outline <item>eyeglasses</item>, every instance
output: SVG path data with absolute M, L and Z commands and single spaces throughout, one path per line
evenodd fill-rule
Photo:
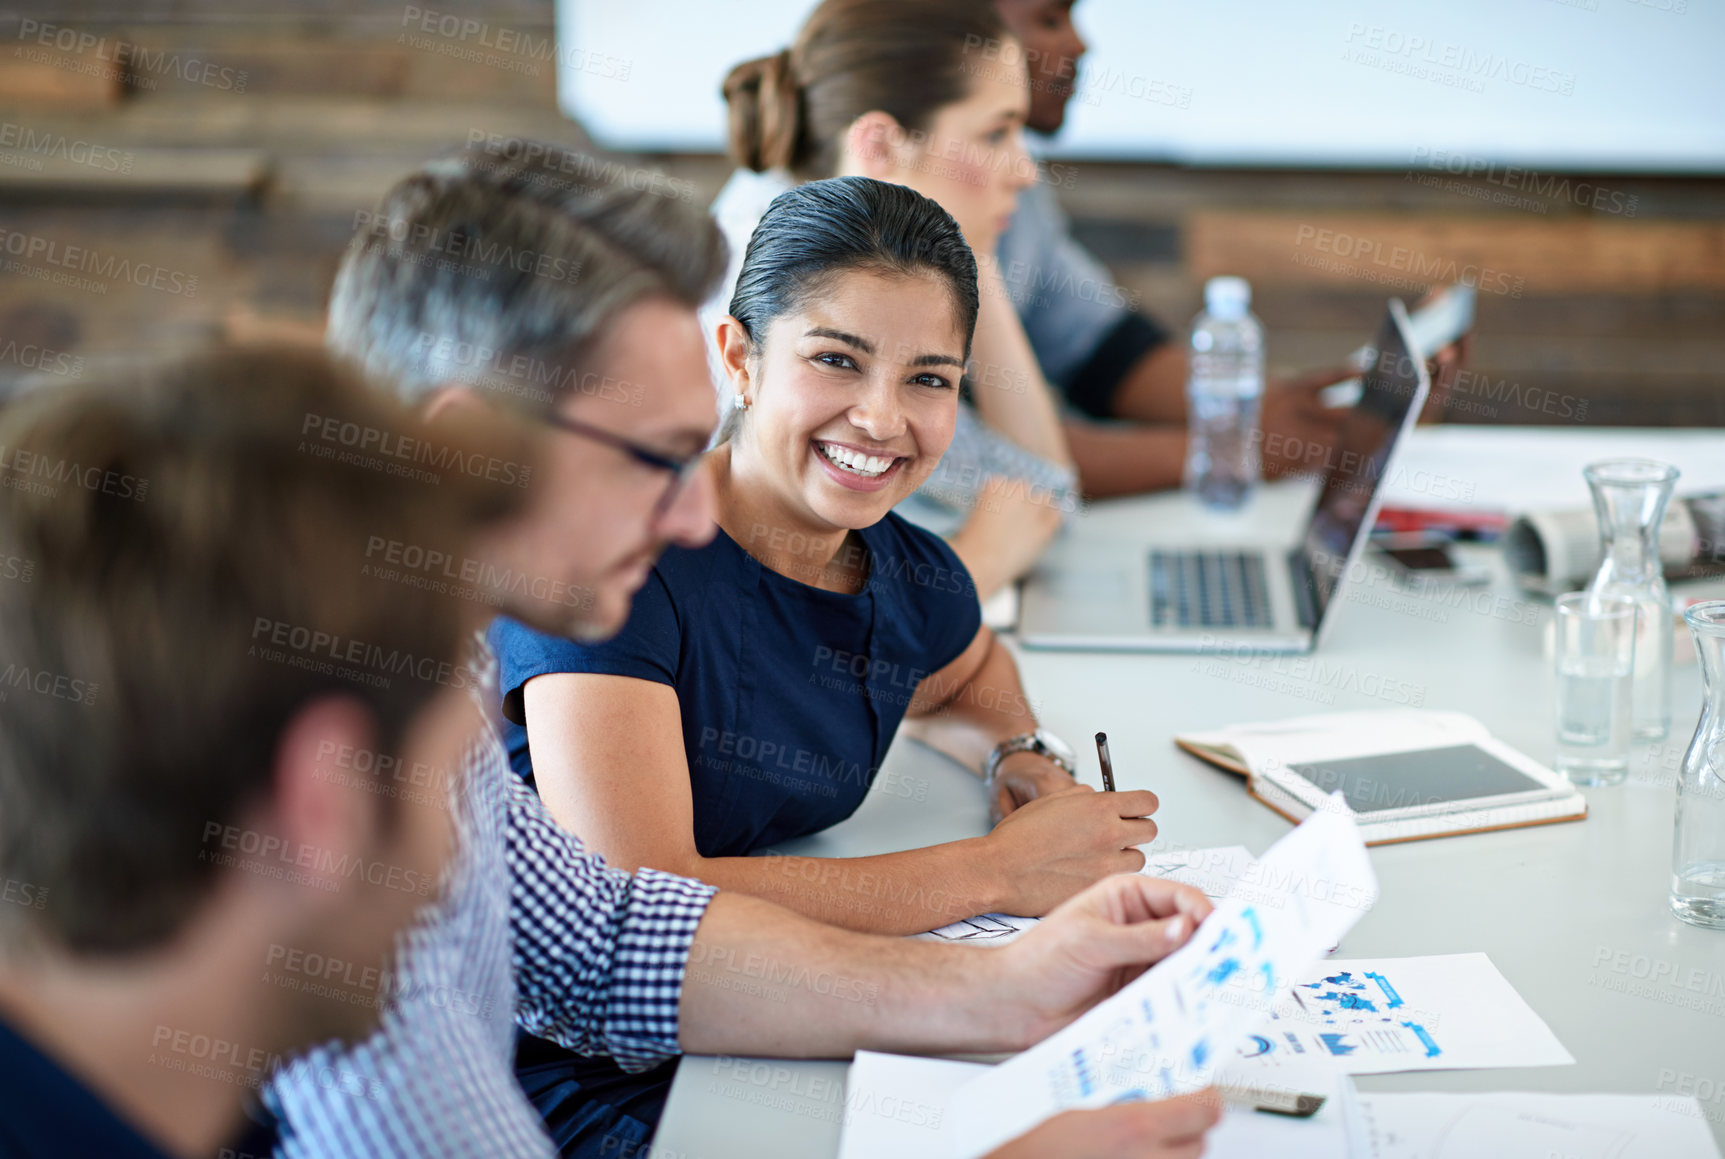
M 607 430 L 554 412 L 545 416 L 543 421 L 553 427 L 617 449 L 636 462 L 651 468 L 669 473 L 673 478 L 653 509 L 653 517 L 657 519 L 674 504 L 701 465 L 703 455 L 699 452 L 685 457 L 668 456 Z

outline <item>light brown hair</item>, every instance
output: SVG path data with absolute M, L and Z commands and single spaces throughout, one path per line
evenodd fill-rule
M 908 132 L 925 132 L 936 110 L 965 98 L 972 90 L 972 66 L 982 69 L 989 44 L 996 50 L 1009 33 L 989 0 L 826 0 L 810 14 L 790 48 L 739 64 L 727 76 L 721 89 L 729 110 L 728 149 L 734 163 L 757 172 L 783 167 L 805 181 L 834 174 L 844 133 L 857 118 L 870 111 L 887 112 Z
M 228 349 L 26 396 L 0 413 L 0 557 L 19 564 L 0 587 L 0 879 L 29 886 L 38 905 L 0 905 L 0 946 L 36 939 L 78 954 L 125 954 L 159 945 L 187 920 L 218 875 L 207 827 L 236 823 L 270 792 L 278 738 L 307 702 L 330 694 L 355 698 L 373 714 L 379 753 L 392 753 L 406 725 L 441 688 L 463 683 L 462 653 L 480 619 L 474 603 L 367 574 L 380 535 L 462 558 L 475 535 L 518 512 L 528 492 L 473 471 L 474 456 L 526 466 L 529 445 L 479 415 L 465 423 L 460 439 L 424 428 L 392 400 L 362 386 L 315 348 Z

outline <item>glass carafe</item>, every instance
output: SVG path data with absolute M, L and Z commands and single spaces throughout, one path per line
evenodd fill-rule
M 1725 600 L 1696 604 L 1684 614 L 1699 653 L 1704 690 L 1702 711 L 1695 734 L 1687 749 L 1678 779 L 1670 906 L 1680 919 L 1695 925 L 1725 928 Z
M 1626 598 L 1638 604 L 1633 703 L 1633 733 L 1639 739 L 1664 738 L 1669 727 L 1669 688 L 1675 630 L 1672 604 L 1659 555 L 1658 541 L 1660 526 L 1679 471 L 1666 464 L 1640 459 L 1613 459 L 1590 464 L 1583 471 L 1591 489 L 1603 544 L 1604 558 L 1587 591 L 1592 595 Z

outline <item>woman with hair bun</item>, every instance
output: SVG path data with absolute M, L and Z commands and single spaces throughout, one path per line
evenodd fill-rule
M 936 201 L 955 218 L 978 261 L 981 302 L 973 361 L 951 451 L 902 514 L 949 537 L 984 600 L 1029 570 L 1078 501 L 1076 479 L 1058 412 L 992 255 L 1022 190 L 1034 182 L 1037 170 L 1020 137 L 1030 98 L 1024 60 L 989 0 L 827 0 L 812 12 L 790 48 L 737 65 L 724 80 L 730 155 L 739 167 L 711 207 L 733 248 L 728 278 L 702 311 L 703 326 L 714 343 L 748 239 L 771 199 L 802 181 L 852 174 L 905 185 Z M 717 344 L 712 349 L 722 400 L 735 395 L 717 364 Z
M 990 911 L 1039 916 L 1103 875 L 1140 870 L 1158 800 L 1149 791 L 1100 793 L 1074 782 L 1071 749 L 1038 725 L 1011 654 L 983 624 L 970 574 L 951 546 L 892 511 L 932 475 L 952 439 L 980 308 L 977 265 L 958 220 L 907 186 L 850 176 L 801 184 L 777 196 L 752 234 L 718 335 L 719 359 L 738 404 L 706 466 L 717 496 L 718 532 L 705 547 L 667 547 L 636 596 L 625 629 L 610 641 L 574 643 L 501 618 L 492 625 L 511 762 L 561 822 L 617 867 L 664 869 L 764 898 L 834 925 L 883 934 L 912 934 Z M 844 821 L 880 779 L 879 791 L 921 802 L 930 784 L 879 772 L 900 725 L 983 779 L 975 809 L 998 822 L 984 836 L 872 857 L 751 856 Z M 523 1037 L 517 1073 L 562 1143 L 591 1123 L 566 1120 L 570 1106 L 592 1115 L 594 1099 L 623 1111 L 631 1143 L 658 1112 L 669 1072 L 637 1077 Z M 751 984 L 719 963 L 692 966 L 685 986 Z

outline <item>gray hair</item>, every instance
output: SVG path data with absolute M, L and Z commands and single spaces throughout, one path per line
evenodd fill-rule
M 715 222 L 695 202 L 689 184 L 538 141 L 492 137 L 449 160 L 433 162 L 395 184 L 373 213 L 360 215 L 359 230 L 343 257 L 331 297 L 327 344 L 373 380 L 386 383 L 411 404 L 449 384 L 462 384 L 532 413 L 544 413 L 571 392 L 598 393 L 591 374 L 575 365 L 617 311 L 648 295 L 664 295 L 695 308 L 710 294 L 725 269 L 725 241 Z

